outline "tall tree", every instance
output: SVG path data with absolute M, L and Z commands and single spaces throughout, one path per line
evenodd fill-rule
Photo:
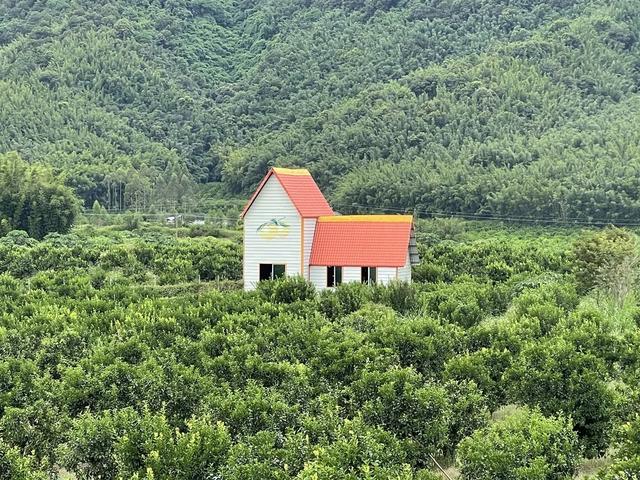
M 40 165 L 30 166 L 15 153 L 0 155 L 0 224 L 4 224 L 4 229 L 13 229 L 26 230 L 33 238 L 43 238 L 47 233 L 54 232 L 64 233 L 70 229 L 78 212 L 79 202 L 69 187 L 64 186 L 61 180 L 55 177 L 50 169 Z

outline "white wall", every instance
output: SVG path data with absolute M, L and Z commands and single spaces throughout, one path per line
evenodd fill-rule
M 377 274 L 377 284 L 386 284 L 396 280 L 409 282 L 411 279 L 411 268 L 408 257 L 404 267 L 378 267 Z M 317 290 L 321 290 L 326 289 L 327 273 L 327 266 L 311 266 L 309 280 L 313 283 Z M 343 267 L 343 283 L 356 282 L 361 282 L 361 267 Z
M 323 290 L 327 288 L 327 266 L 310 266 L 310 282 L 313 283 L 317 290 Z M 360 267 L 343 267 L 342 272 L 342 283 L 357 282 L 361 282 L 361 272 Z
M 411 275 L 412 271 L 411 267 L 409 254 L 408 253 L 407 258 L 407 259 L 404 266 L 399 268 L 398 273 L 398 280 L 407 282 L 411 282 Z
M 396 280 L 397 272 L 397 267 L 379 267 L 377 270 L 377 284 L 387 284 L 392 281 Z
M 310 280 L 309 262 L 311 254 L 312 246 L 317 220 L 316 218 L 305 218 L 304 221 L 304 272 L 303 274 L 305 279 Z
M 315 286 L 317 290 L 323 290 L 327 288 L 326 284 L 327 282 L 327 266 L 310 266 L 310 275 L 309 279 L 311 283 Z
M 301 268 L 301 219 L 296 209 L 276 177 L 272 175 L 263 187 L 260 193 L 244 217 L 244 253 L 243 274 L 245 290 L 251 290 L 255 288 L 259 280 L 259 263 L 286 264 L 286 276 L 303 275 Z M 274 219 L 286 224 L 287 228 L 264 228 L 258 233 L 258 227 Z
M 342 276 L 343 283 L 356 282 L 361 282 L 361 267 L 343 267 L 343 278 Z

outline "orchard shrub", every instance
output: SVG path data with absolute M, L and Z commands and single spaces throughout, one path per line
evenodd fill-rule
M 451 420 L 448 438 L 445 447 L 445 454 L 452 456 L 456 447 L 462 439 L 470 435 L 475 431 L 486 426 L 488 424 L 490 417 L 487 398 L 473 381 L 469 380 L 457 381 L 453 380 L 447 382 L 445 385 L 451 408 Z
M 503 420 L 478 430 L 459 444 L 457 459 L 460 466 L 461 478 L 465 480 L 527 480 L 570 479 L 575 474 L 580 457 L 579 445 L 570 421 L 562 417 L 546 417 L 537 411 L 521 408 Z
M 614 463 L 598 474 L 598 480 L 635 480 L 640 477 L 640 415 L 637 414 L 633 420 L 622 425 L 620 429 L 618 442 Z
M 592 456 L 601 453 L 606 449 L 615 407 L 615 397 L 607 382 L 608 374 L 603 361 L 591 353 L 583 352 L 562 338 L 553 338 L 528 345 L 505 373 L 504 384 L 509 386 L 509 394 L 512 401 L 539 407 L 544 414 L 549 415 L 561 412 L 572 417 L 576 431 L 585 447 L 586 454 Z
M 405 314 L 416 310 L 419 305 L 415 286 L 406 282 L 393 281 L 386 285 L 377 285 L 373 287 L 373 293 L 372 300 L 389 306 L 399 313 Z
M 614 227 L 610 227 L 596 232 L 587 232 L 574 242 L 572 247 L 573 269 L 581 293 L 585 293 L 594 288 L 600 286 L 606 275 L 607 271 L 615 270 L 617 266 L 621 265 L 627 260 L 637 256 L 637 237 L 630 231 Z
M 477 351 L 458 355 L 450 359 L 445 366 L 444 379 L 461 381 L 470 380 L 474 382 L 487 398 L 488 405 L 491 411 L 504 404 L 506 399 L 505 384 L 502 379 L 503 374 L 509 367 L 513 359 L 512 354 L 507 350 L 501 350 L 497 348 L 483 348 Z
M 305 280 L 300 276 L 285 278 L 259 282 L 257 288 L 258 292 L 265 300 L 276 303 L 291 303 L 299 301 L 303 301 L 311 299 L 315 297 L 315 289 L 313 285 Z
M 43 472 L 39 470 L 34 466 L 34 462 L 32 458 L 22 454 L 18 448 L 9 446 L 0 440 L 0 480 L 47 480 L 48 476 Z
M 379 426 L 372 426 L 357 416 L 354 420 L 345 420 L 337 429 L 335 439 L 331 443 L 316 450 L 315 457 L 306 465 L 298 477 L 302 480 L 351 480 L 357 478 L 368 478 L 372 480 L 382 480 L 392 478 L 407 480 L 412 478 L 411 471 L 408 466 L 409 460 L 402 442 L 392 434 Z
M 415 453 L 421 461 L 426 461 L 426 452 L 435 453 L 444 446 L 449 429 L 451 412 L 445 389 L 425 382 L 420 374 L 410 368 L 395 368 L 385 371 L 363 371 L 359 378 L 351 386 L 351 403 L 368 423 L 378 425 L 395 434 L 398 438 L 416 442 Z
M 428 311 L 462 327 L 468 328 L 477 324 L 486 316 L 503 312 L 507 306 L 507 300 L 504 289 L 485 283 L 479 283 L 475 281 L 467 280 L 449 284 L 436 284 L 430 290 L 423 294 L 423 304 Z

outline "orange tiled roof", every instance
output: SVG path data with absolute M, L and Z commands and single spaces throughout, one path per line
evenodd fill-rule
M 399 267 L 404 266 L 407 258 L 412 227 L 412 215 L 346 215 L 344 216 L 322 216 L 318 218 L 313 243 L 310 261 L 310 265 L 314 265 Z
M 244 217 L 246 213 L 270 177 L 274 174 L 283 187 L 292 202 L 302 217 L 311 217 L 328 216 L 333 215 L 333 211 L 307 169 L 291 169 L 272 167 L 261 182 L 253 195 L 242 211 L 241 217 Z

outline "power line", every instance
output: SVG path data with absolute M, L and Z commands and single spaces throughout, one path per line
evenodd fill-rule
M 640 222 L 621 221 L 610 219 L 596 219 L 587 220 L 575 217 L 566 217 L 562 219 L 550 217 L 528 217 L 511 215 L 472 213 L 445 211 L 427 210 L 407 208 L 406 209 L 390 207 L 380 207 L 368 205 L 357 204 L 353 203 L 351 206 L 370 210 L 412 214 L 418 211 L 417 217 L 424 219 L 431 218 L 435 216 L 444 216 L 475 219 L 480 220 L 491 220 L 522 223 L 526 222 L 533 223 L 544 223 L 564 225 L 605 226 L 610 224 L 624 226 L 640 226 Z
M 441 217 L 453 217 L 465 219 L 522 223 L 593 226 L 601 226 L 612 225 L 632 227 L 640 227 L 640 222 L 600 218 L 593 218 L 589 220 L 577 217 L 556 218 L 547 216 L 533 217 L 488 213 L 471 213 L 437 210 L 425 210 L 414 207 L 401 208 L 395 207 L 384 207 L 352 203 L 350 206 L 365 210 L 383 212 L 402 213 L 416 215 L 417 218 L 425 219 Z M 164 208 L 165 212 L 133 212 L 129 210 L 113 208 L 104 213 L 96 213 L 89 209 L 85 209 L 84 216 L 102 216 L 112 214 L 136 213 L 146 216 L 175 216 L 176 214 L 184 216 L 198 216 L 210 219 L 229 221 L 236 215 L 226 216 L 210 215 L 204 212 L 188 212 L 184 210 L 204 206 L 199 202 L 181 204 L 180 210 L 173 208 Z M 168 204 L 151 204 L 148 209 L 156 210 L 160 208 Z

